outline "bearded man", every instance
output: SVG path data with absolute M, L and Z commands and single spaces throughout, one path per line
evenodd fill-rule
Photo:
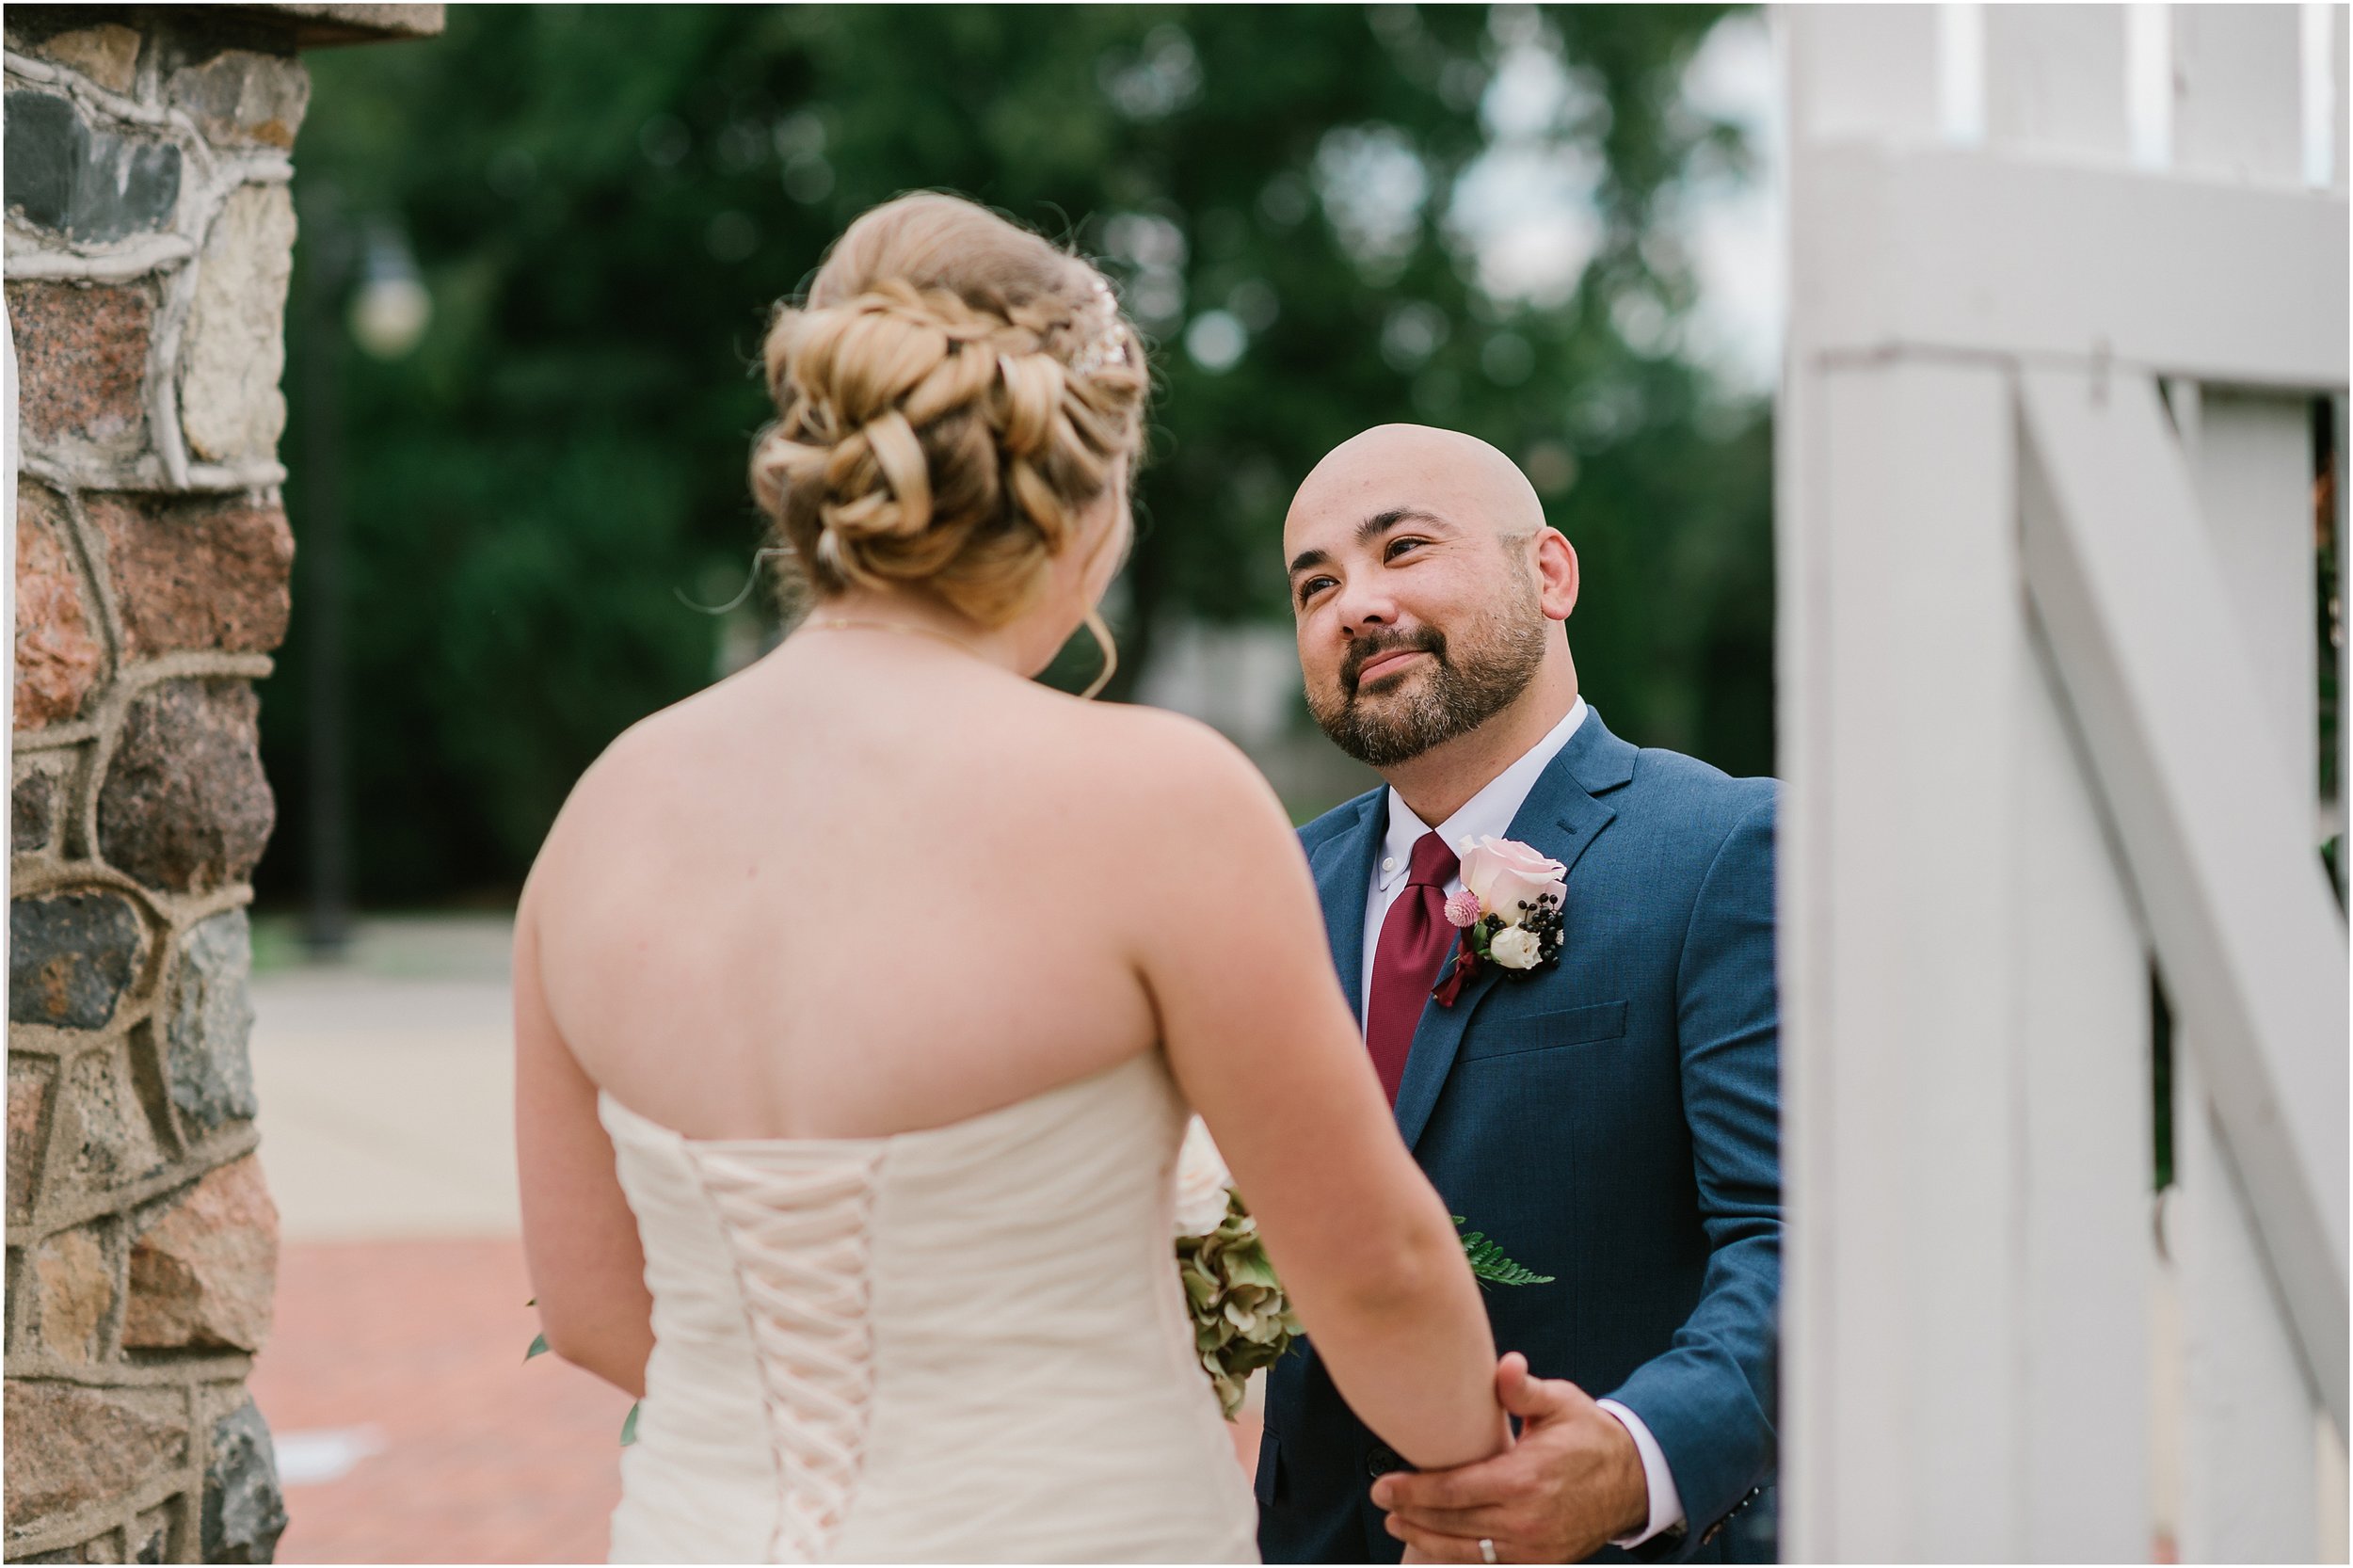
M 1500 1394 L 1522 1426 L 1512 1450 L 1454 1471 L 1415 1475 L 1355 1419 L 1305 1340 L 1271 1370 L 1257 1484 L 1264 1557 L 1281 1562 L 1396 1561 L 1406 1546 L 1430 1561 L 1555 1562 L 1626 1553 L 1653 1560 L 1740 1560 L 1769 1556 L 1780 1211 L 1773 857 L 1775 786 L 1617 739 L 1581 697 L 1565 627 L 1579 596 L 1577 557 L 1516 467 L 1488 444 L 1453 431 L 1387 424 L 1338 446 L 1305 479 L 1287 517 L 1284 540 L 1307 701 L 1327 735 L 1387 781 L 1303 828 L 1338 971 L 1408 1144 L 1453 1210 L 1547 1283 L 1490 1289 Z M 1497 931 L 1484 958 L 1465 928 L 1462 855 L 1494 838 L 1477 863 L 1518 873 L 1500 884 L 1521 891 L 1561 870 L 1557 936 L 1542 900 L 1523 936 Z

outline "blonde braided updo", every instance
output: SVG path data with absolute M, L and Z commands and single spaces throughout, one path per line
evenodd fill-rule
M 749 467 L 755 498 L 780 529 L 806 586 L 822 600 L 853 586 L 922 588 L 987 627 L 1020 616 L 1048 584 L 1053 559 L 1080 535 L 1079 517 L 1133 465 L 1141 446 L 1148 383 L 1140 342 L 1094 267 L 981 207 L 956 197 L 923 193 L 899 199 L 865 213 L 840 236 L 801 306 L 779 306 L 763 345 L 767 381 L 778 416 L 757 439 Z

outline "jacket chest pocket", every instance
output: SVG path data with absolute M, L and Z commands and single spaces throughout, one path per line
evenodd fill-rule
M 1513 1056 L 1621 1038 L 1625 1034 L 1627 1004 L 1622 1000 L 1518 1016 L 1481 1019 L 1465 1034 L 1458 1053 L 1458 1063 Z

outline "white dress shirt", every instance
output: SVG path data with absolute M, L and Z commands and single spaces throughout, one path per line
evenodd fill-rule
M 1538 777 L 1575 735 L 1589 712 L 1581 696 L 1557 726 L 1476 793 L 1436 829 L 1458 856 L 1482 837 L 1505 837 Z M 1393 788 L 1387 792 L 1387 826 L 1379 862 L 1369 885 L 1365 916 L 1360 1018 L 1369 1016 L 1371 984 L 1380 935 L 1390 907 L 1404 888 L 1414 846 L 1430 829 Z M 1628 1430 L 1641 1455 L 1651 1506 L 1646 1526 L 1639 1532 L 1612 1543 L 1629 1548 L 1684 1521 L 1684 1511 L 1673 1475 L 1654 1435 L 1637 1415 L 1613 1400 L 1596 1401 Z M 1458 872 L 1446 885 L 1449 898 L 1464 888 Z

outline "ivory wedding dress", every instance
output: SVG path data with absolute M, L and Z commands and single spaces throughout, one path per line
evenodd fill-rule
M 1256 1561 L 1254 1501 L 1200 1367 L 1173 1254 L 1173 1171 L 1187 1112 L 1160 1055 L 1152 1053 L 999 1110 L 935 1129 L 856 1140 L 689 1140 L 602 1096 L 599 1105 L 642 1237 L 655 1339 L 635 1442 L 622 1455 L 623 1497 L 612 1519 L 613 1561 Z

